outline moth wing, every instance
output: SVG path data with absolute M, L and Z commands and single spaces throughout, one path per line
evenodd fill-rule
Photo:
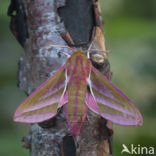
M 106 119 L 111 121 L 116 124 L 125 125 L 142 125 L 143 120 L 141 115 L 139 111 L 129 98 L 125 95 L 118 89 L 103 75 L 95 68 L 93 66 L 92 69 L 90 76 L 90 79 L 88 79 L 88 83 L 90 87 L 90 92 L 87 93 L 86 98 L 86 102 L 89 108 L 96 113 L 97 113 Z
M 68 102 L 68 95 L 66 91 L 66 86 L 67 84 L 65 76 L 65 66 L 62 66 L 55 72 L 53 76 L 52 76 L 46 81 L 38 88 L 27 97 L 24 101 L 17 109 L 14 115 L 14 121 L 18 122 L 31 123 L 36 123 L 44 121 L 51 118 L 56 115 L 58 107 L 60 107 L 64 104 Z

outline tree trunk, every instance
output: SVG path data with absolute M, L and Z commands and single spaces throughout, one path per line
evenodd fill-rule
M 94 66 L 97 68 L 110 79 L 111 78 L 111 74 L 105 46 L 105 42 L 102 27 L 101 15 L 99 9 L 99 0 L 23 0 L 12 0 L 8 10 L 8 15 L 11 16 L 11 21 L 10 25 L 11 31 L 24 49 L 24 52 L 21 57 L 19 63 L 19 87 L 23 89 L 28 95 L 50 76 L 61 66 L 65 63 L 67 56 L 63 53 L 71 53 L 67 48 L 55 48 L 50 45 L 65 45 L 83 49 L 87 49 L 92 42 L 93 47 L 104 51 L 103 53 L 96 51 L 91 53 L 91 60 Z M 88 111 L 87 117 L 82 128 L 76 146 L 75 144 L 69 130 L 63 111 L 60 111 L 56 117 L 48 121 L 38 124 L 31 124 L 29 136 L 24 137 L 25 147 L 29 148 L 31 156 L 104 156 L 112 155 L 111 132 L 107 127 L 107 121 L 90 111 Z M 16 10 L 16 14 L 12 13 Z

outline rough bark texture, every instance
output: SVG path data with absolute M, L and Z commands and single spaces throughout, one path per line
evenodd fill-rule
M 24 52 L 19 61 L 19 87 L 23 89 L 28 95 L 58 69 L 62 65 L 66 62 L 67 57 L 64 53 L 72 54 L 70 50 L 65 48 L 55 48 L 51 46 L 51 44 L 58 45 L 70 45 L 76 47 L 80 47 L 86 50 L 92 41 L 92 48 L 106 51 L 103 32 L 101 27 L 102 25 L 101 17 L 99 9 L 99 2 L 96 0 L 25 0 L 12 0 L 8 11 L 8 15 L 11 16 L 11 22 L 10 27 L 13 33 L 19 42 L 24 47 Z M 107 121 L 90 111 L 88 111 L 87 117 L 84 123 L 79 136 L 75 145 L 68 128 L 64 114 L 61 110 L 58 115 L 54 119 L 38 124 L 31 125 L 30 132 L 28 136 L 23 139 L 26 148 L 29 148 L 31 156 L 62 156 L 60 155 L 69 156 L 106 156 L 111 155 L 112 151 L 111 138 L 110 130 L 106 127 Z M 91 58 L 93 65 L 97 68 L 110 79 L 111 78 L 111 74 L 106 52 L 101 53 L 96 51 L 91 53 Z M 12 14 L 15 10 L 16 14 Z

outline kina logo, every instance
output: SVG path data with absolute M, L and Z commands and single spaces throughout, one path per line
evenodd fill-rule
M 121 154 L 125 152 L 131 154 L 131 153 L 125 144 L 122 144 L 123 148 L 121 152 Z
M 127 153 L 130 154 L 134 154 L 132 155 L 137 154 L 135 155 L 145 154 L 150 155 L 148 154 L 153 155 L 155 154 L 155 148 L 153 147 L 144 147 L 138 144 L 137 146 L 134 146 L 134 144 L 131 144 L 131 147 L 129 148 L 124 144 L 122 144 L 123 150 L 122 148 L 121 154 Z

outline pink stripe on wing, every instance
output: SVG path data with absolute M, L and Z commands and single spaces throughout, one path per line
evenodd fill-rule
M 63 96 L 62 96 L 58 105 L 58 108 L 62 107 L 62 106 L 68 102 L 68 91 L 66 91 Z
M 122 116 L 114 115 L 107 113 L 102 113 L 101 116 L 108 120 L 109 120 L 116 124 L 129 126 L 136 125 L 137 127 L 137 125 L 141 126 L 142 124 L 142 123 L 139 116 L 138 116 L 137 120 L 136 118 L 127 118 Z
M 17 116 L 23 113 L 36 110 L 40 109 L 47 106 L 55 104 L 59 101 L 60 97 L 59 94 L 57 97 L 53 97 L 50 99 L 42 102 L 38 102 L 38 104 L 37 105 L 31 106 L 27 108 L 26 108 L 22 111 L 20 111 L 16 112 L 16 116 Z
M 38 123 L 49 119 L 55 116 L 56 114 L 57 113 L 50 112 L 49 113 L 41 114 L 34 114 L 32 115 L 28 114 L 30 115 L 25 115 L 19 116 L 15 118 L 14 117 L 14 121 L 18 122 L 29 123 Z
M 99 111 L 98 107 L 95 101 L 93 95 L 92 97 L 91 93 L 87 92 L 85 101 L 86 101 L 87 106 L 94 112 L 98 114 L 100 114 Z

